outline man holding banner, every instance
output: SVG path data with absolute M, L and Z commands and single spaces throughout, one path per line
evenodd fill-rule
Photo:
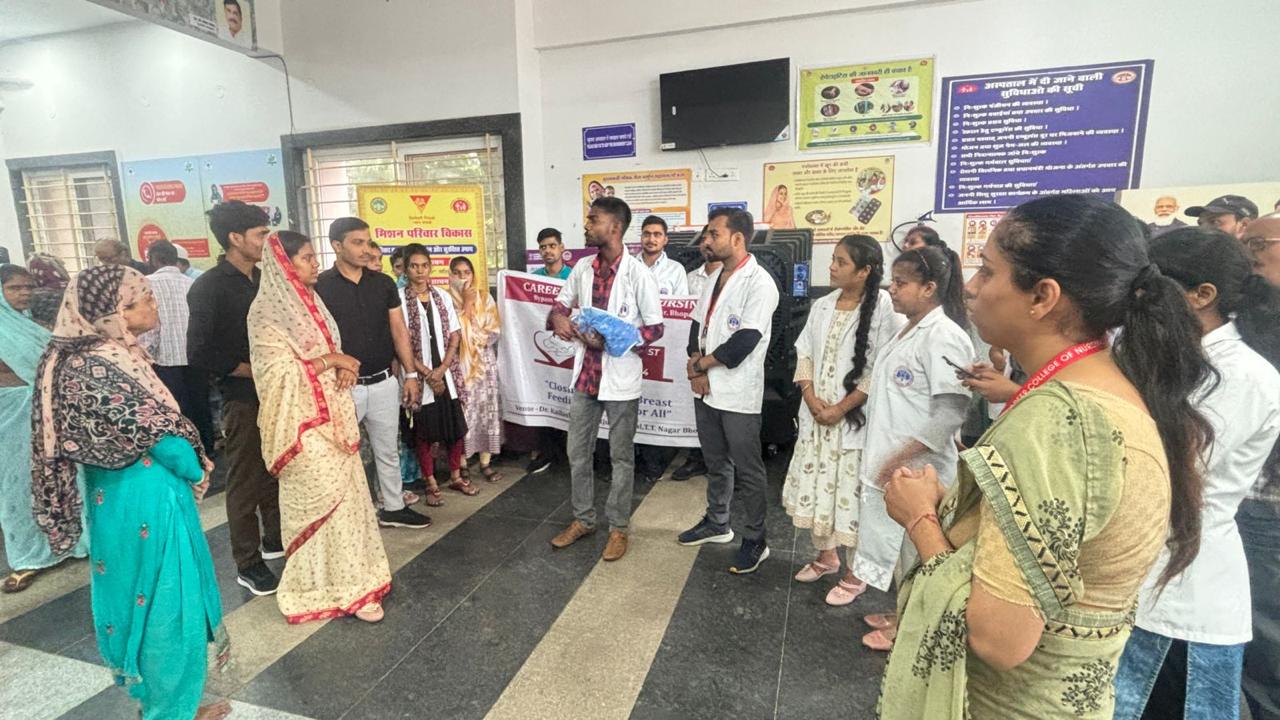
M 608 414 L 612 469 L 612 484 L 606 508 L 611 531 L 602 558 L 614 562 L 626 553 L 634 480 L 634 444 L 643 371 L 641 350 L 663 336 L 664 327 L 657 283 L 642 262 L 627 253 L 622 238 L 632 220 L 629 206 L 619 198 L 600 197 L 591 204 L 584 226 L 585 245 L 600 249 L 594 260 L 576 264 L 548 316 L 548 326 L 562 340 L 575 341 L 574 380 L 568 431 L 568 452 L 570 459 L 574 521 L 550 542 L 557 550 L 595 532 L 593 450 L 602 414 Z M 604 337 L 592 330 L 581 332 L 569 316 L 578 306 L 601 309 L 639 329 L 641 343 L 617 356 L 605 352 Z

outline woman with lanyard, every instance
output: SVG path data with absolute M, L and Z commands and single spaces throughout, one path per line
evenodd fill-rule
M 1199 344 L 1200 328 L 1178 286 L 1149 261 L 1143 225 L 1117 205 L 1095 197 L 1067 195 L 1034 200 L 1013 210 L 998 224 L 983 252 L 983 265 L 967 286 L 971 316 L 986 341 L 1008 350 L 1022 366 L 1036 369 L 975 447 L 964 452 L 958 482 L 947 490 L 933 468 L 896 470 L 886 488 L 887 511 L 906 531 L 921 559 L 906 572 L 898 603 L 901 618 L 881 689 L 881 718 L 1112 718 L 1114 677 L 1129 630 L 1139 588 L 1166 542 L 1170 558 L 1158 582 L 1163 584 L 1187 568 L 1199 547 L 1200 457 L 1212 439 L 1212 428 L 1187 400 L 1213 373 Z M 1108 349 L 1106 335 L 1121 329 L 1115 349 Z
M 1244 549 L 1235 519 L 1239 506 L 1263 474 L 1280 430 L 1280 374 L 1273 365 L 1280 362 L 1280 293 L 1251 271 L 1251 262 L 1236 239 L 1218 230 L 1187 226 L 1160 235 L 1148 251 L 1163 274 L 1180 284 L 1203 332 L 1202 344 L 1217 373 L 1192 399 L 1214 428 L 1214 445 L 1204 459 L 1204 503 L 1201 512 L 1201 545 L 1195 560 L 1162 590 L 1157 585 L 1167 558 L 1156 564 L 1142 589 L 1134 629 L 1125 648 L 1116 681 L 1116 719 L 1125 720 L 1143 718 L 1239 718 L 1243 650 L 1251 635 L 1249 577 Z
M 883 591 L 889 590 L 902 547 L 903 531 L 886 513 L 884 488 L 893 471 L 905 465 L 915 468 L 935 467 L 944 486 L 954 480 L 957 457 L 955 438 L 968 408 L 970 395 L 957 378 L 951 363 L 968 363 L 975 352 L 965 330 L 967 319 L 962 296 L 963 286 L 959 259 L 953 251 L 925 246 L 899 255 L 892 265 L 889 291 L 894 310 L 906 317 L 906 326 L 881 349 L 870 385 L 867 408 L 868 422 L 863 460 L 859 533 L 849 576 L 839 582 L 826 599 L 829 604 L 846 606 L 871 586 Z M 876 614 L 865 619 L 874 628 L 862 640 L 871 649 L 888 650 L 894 638 L 894 617 Z
M 882 250 L 875 240 L 865 235 L 847 235 L 835 247 L 829 275 L 836 290 L 814 302 L 805 325 L 796 342 L 797 359 L 796 382 L 801 388 L 804 402 L 797 415 L 799 434 L 782 493 L 783 506 L 797 528 L 808 528 L 818 555 L 795 575 L 797 582 L 810 583 L 837 571 L 841 563 L 837 548 L 855 546 L 858 540 L 862 457 L 866 420 L 862 407 L 867 397 L 863 381 L 871 376 L 875 356 L 903 326 L 904 318 L 893 311 L 888 293 L 880 288 L 884 270 Z M 844 594 L 833 588 L 833 600 Z
M 451 298 L 443 291 L 430 285 L 431 257 L 425 246 L 414 243 L 403 248 L 407 282 L 402 307 L 418 371 L 426 384 L 420 407 L 414 410 L 410 419 L 402 423 L 402 436 L 411 444 L 424 474 L 427 505 L 434 507 L 444 504 L 435 476 L 434 450 L 438 445 L 447 455 L 450 488 L 472 495 L 476 492 L 461 474 L 468 426 L 464 415 L 465 393 L 459 358 L 461 339 L 460 323 Z

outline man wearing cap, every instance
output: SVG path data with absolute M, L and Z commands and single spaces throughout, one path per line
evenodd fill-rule
M 180 272 L 187 277 L 193 280 L 203 274 L 203 271 L 195 268 L 190 263 L 188 250 L 183 245 L 174 245 L 178 256 L 177 266 Z
M 1196 218 L 1200 226 L 1219 229 L 1241 239 L 1245 229 L 1251 221 L 1258 218 L 1258 208 L 1253 202 L 1239 195 L 1225 195 L 1213 199 L 1205 205 L 1189 207 L 1186 211 L 1186 215 Z

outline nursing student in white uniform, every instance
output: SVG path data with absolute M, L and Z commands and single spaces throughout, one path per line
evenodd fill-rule
M 700 296 L 711 274 L 713 274 L 721 267 L 722 263 L 707 258 L 703 247 L 704 263 L 696 269 L 687 273 L 688 293 L 695 296 Z M 706 466 L 700 448 L 691 448 L 688 452 L 686 462 L 674 471 L 671 476 L 672 480 L 679 481 L 684 481 L 706 473 Z M 708 227 L 704 226 L 697 238 L 697 242 L 700 246 L 706 233 Z
M 681 545 L 694 546 L 709 542 L 730 543 L 735 537 L 730 525 L 730 503 L 737 482 L 746 517 L 742 543 L 729 571 L 738 575 L 754 572 L 769 555 L 765 534 L 766 480 L 760 441 L 765 357 L 771 336 L 772 317 L 779 300 L 778 284 L 747 250 L 745 245 L 754 232 L 753 217 L 745 210 L 719 208 L 712 212 L 703 244 L 708 257 L 724 264 L 710 279 L 695 308 L 690 335 L 688 372 L 695 399 L 695 411 L 700 443 L 708 469 L 706 513 L 698 524 L 677 537 Z
M 576 263 L 549 314 L 548 325 L 558 337 L 575 342 L 574 394 L 571 402 L 567 446 L 571 469 L 573 522 L 550 542 L 557 550 L 595 532 L 593 452 L 602 415 L 608 414 L 609 442 L 612 464 L 612 484 L 605 510 L 611 531 L 601 558 L 615 562 L 626 554 L 634 483 L 634 444 L 643 371 L 640 350 L 662 337 L 664 326 L 656 283 L 641 261 L 627 253 L 621 238 L 632 220 L 629 206 L 618 197 L 598 197 L 591 205 L 584 226 L 585 245 L 600 249 L 594 260 Z M 605 352 L 603 338 L 594 331 L 581 332 L 569 317 L 573 309 L 587 307 L 602 309 L 640 329 L 641 344 L 616 357 Z
M 1166 550 L 1157 561 L 1140 592 L 1135 625 L 1121 659 L 1116 680 L 1116 720 L 1135 720 L 1145 717 L 1228 720 L 1239 717 L 1242 665 L 1245 645 L 1251 638 L 1250 584 L 1245 552 L 1235 519 L 1240 504 L 1259 481 L 1280 431 L 1280 340 L 1280 292 L 1252 273 L 1250 260 L 1236 239 L 1216 229 L 1188 227 L 1165 232 L 1153 241 L 1148 253 L 1163 274 L 1180 284 L 1201 327 L 1203 349 L 1220 378 L 1210 380 L 1191 401 L 1213 426 L 1214 442 L 1203 462 L 1205 467 L 1199 553 L 1190 564 L 1161 590 L 1158 585 L 1169 559 Z
M 866 235 L 846 235 L 835 247 L 829 272 L 834 291 L 813 302 L 805 325 L 796 342 L 797 362 L 795 381 L 801 389 L 804 402 L 798 411 L 798 437 L 782 492 L 782 504 L 796 527 L 809 529 L 817 556 L 795 575 L 797 582 L 810 583 L 840 570 L 839 547 L 857 545 L 862 463 L 866 418 L 862 406 L 867 399 L 866 382 L 872 375 L 876 355 L 906 323 L 905 318 L 893 311 L 891 297 L 880 286 L 884 273 L 883 253 L 877 241 Z M 832 599 L 837 601 L 849 594 L 833 588 Z M 845 584 L 853 582 L 850 568 Z
M 868 423 L 864 442 L 859 535 L 852 563 L 852 575 L 839 583 L 827 602 L 849 604 L 870 586 L 886 592 L 890 586 L 904 537 L 904 529 L 890 518 L 885 507 L 884 486 L 898 468 L 934 466 L 941 484 L 949 487 L 956 478 L 958 455 L 955 438 L 967 412 L 970 395 L 950 363 L 964 368 L 974 361 L 974 348 L 964 328 L 968 324 L 963 299 L 963 279 L 958 256 L 948 248 L 924 247 L 899 254 L 891 267 L 890 293 L 894 310 L 907 318 L 906 326 L 886 344 L 877 357 L 866 409 Z M 875 629 L 862 640 L 870 648 L 888 650 L 893 638 L 895 618 L 875 614 L 866 619 Z
M 669 241 L 667 222 L 659 216 L 649 215 L 642 220 L 641 233 L 642 250 L 638 256 L 654 277 L 660 296 L 688 295 L 687 274 L 682 264 L 668 257 L 664 251 Z M 673 447 L 636 444 L 636 473 L 644 483 L 655 481 L 663 475 L 678 451 Z

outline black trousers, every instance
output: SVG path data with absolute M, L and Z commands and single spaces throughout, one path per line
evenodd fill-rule
M 153 365 L 153 370 L 174 396 L 183 415 L 190 419 L 197 428 L 206 453 L 212 453 L 215 439 L 210 402 L 210 386 L 207 374 L 204 370 L 189 366 L 169 366 Z
M 238 570 L 244 570 L 261 561 L 260 545 L 265 538 L 271 546 L 280 546 L 281 538 L 278 481 L 266 468 L 263 458 L 260 432 L 257 426 L 259 403 L 237 400 L 225 401 L 223 416 L 224 430 L 226 435 L 225 458 L 228 464 L 226 506 L 232 551 Z

